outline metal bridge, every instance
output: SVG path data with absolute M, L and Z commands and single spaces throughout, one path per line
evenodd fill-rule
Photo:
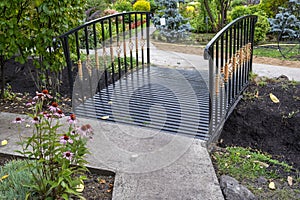
M 248 84 L 248 79 L 252 66 L 252 55 L 254 28 L 257 17 L 252 15 L 239 18 L 235 20 L 222 29 L 206 46 L 204 58 L 208 60 L 208 71 L 209 77 L 204 78 L 209 80 L 208 88 L 201 72 L 195 69 L 177 69 L 160 66 L 155 66 L 150 63 L 150 14 L 146 12 L 130 12 L 108 16 L 88 22 L 60 36 L 63 46 L 68 69 L 69 80 L 71 87 L 73 110 L 77 115 L 109 121 L 116 123 L 124 123 L 142 127 L 162 130 L 174 134 L 182 134 L 213 142 L 218 136 L 226 119 L 238 100 L 241 93 Z

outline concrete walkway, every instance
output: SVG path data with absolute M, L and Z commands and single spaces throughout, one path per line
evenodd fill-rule
M 92 153 L 88 157 L 89 165 L 93 167 L 112 171 L 116 173 L 113 195 L 113 199 L 118 200 L 156 200 L 160 199 L 197 200 L 220 200 L 224 198 L 220 189 L 217 178 L 204 141 L 198 140 L 193 138 L 169 134 L 155 130 L 144 129 L 142 128 L 81 118 L 80 124 L 90 123 L 95 131 L 95 139 L 87 145 Z M 207 77 L 208 61 L 203 60 L 203 56 L 191 55 L 180 53 L 160 51 L 151 46 L 151 63 L 155 65 L 179 68 L 197 68 L 203 75 L 203 77 Z M 0 152 L 13 154 L 15 150 L 21 148 L 15 143 L 19 140 L 18 128 L 10 122 L 16 118 L 16 114 L 4 113 L 0 113 L 0 140 L 7 139 L 9 143 L 5 146 L 0 147 Z M 291 79 L 300 81 L 300 69 L 254 64 L 253 67 L 254 72 L 260 75 L 273 77 L 283 74 L 287 75 Z M 23 128 L 22 134 L 30 134 L 30 128 Z

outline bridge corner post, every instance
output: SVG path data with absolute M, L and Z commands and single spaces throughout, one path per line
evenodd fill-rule
M 250 65 L 250 71 L 252 72 L 253 55 L 254 39 L 255 25 L 258 19 L 258 17 L 257 16 L 253 16 L 253 18 L 251 18 L 251 29 L 250 34 L 251 50 Z
M 150 27 L 150 14 L 148 11 L 146 14 L 146 29 L 147 45 L 147 63 L 149 66 L 150 62 L 150 29 L 149 31 Z
M 69 46 L 68 39 L 66 36 L 60 39 L 62 40 L 64 54 L 66 61 L 68 73 L 69 89 L 70 94 L 72 97 L 73 91 L 73 82 L 74 84 L 72 69 L 72 64 L 70 56 L 70 51 Z

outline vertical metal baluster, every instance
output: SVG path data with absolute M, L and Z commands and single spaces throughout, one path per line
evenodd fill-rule
M 226 100 L 225 105 L 225 109 L 229 108 L 228 107 L 229 101 L 229 92 L 228 87 L 229 89 L 228 82 L 228 47 L 229 49 L 228 41 L 229 37 L 228 32 L 230 30 L 227 30 L 225 34 L 225 39 L 226 37 L 225 42 L 225 69 L 224 73 L 225 75 L 224 79 L 225 87 L 225 98 Z
M 131 72 L 132 74 L 133 64 L 133 55 L 132 50 L 133 46 L 131 45 L 133 45 L 132 40 L 132 25 L 131 18 L 131 14 L 129 14 L 129 41 L 130 57 L 130 66 Z
M 147 46 L 147 64 L 150 65 L 150 13 L 146 13 L 146 30 Z
M 135 13 L 135 40 L 136 54 L 136 67 L 138 71 L 138 24 L 137 13 Z
M 102 42 L 102 46 L 103 54 L 102 52 L 103 62 L 104 68 L 105 84 L 106 88 L 108 88 L 108 75 L 107 62 L 106 47 L 105 29 L 104 21 L 101 21 L 101 28 Z
M 119 78 L 120 80 L 122 75 L 121 62 L 120 56 L 121 52 L 120 42 L 119 31 L 119 19 L 117 15 L 115 18 L 116 22 L 115 27 L 116 25 L 116 32 L 117 36 L 116 34 L 117 40 L 117 51 L 116 49 L 117 53 L 118 67 L 118 72 Z
M 224 73 L 224 35 L 221 36 L 220 57 L 220 79 L 219 77 L 220 83 L 220 115 L 221 119 L 224 113 L 223 111 L 225 102 L 223 101 L 225 101 L 224 94 L 224 75 L 223 77 Z
M 219 64 L 219 40 L 217 40 L 215 44 L 216 45 L 215 60 L 215 82 L 215 96 L 216 94 L 215 103 L 215 112 L 216 110 L 215 117 L 215 122 L 217 126 L 218 121 L 218 117 L 220 113 L 219 102 L 220 91 L 219 93 L 220 85 L 220 81 Z
M 237 72 L 236 65 L 236 61 L 235 57 L 236 59 L 237 47 L 237 26 L 235 23 L 234 27 L 233 40 L 233 51 L 232 64 L 233 68 L 232 77 L 232 88 L 233 86 L 232 94 L 231 99 L 232 97 L 232 101 L 234 101 L 236 90 L 236 70 Z
M 215 85 L 214 87 L 215 81 L 214 64 L 214 46 L 212 45 L 209 50 L 210 54 L 209 63 L 209 96 L 210 94 L 209 103 L 209 133 L 213 133 L 214 129 L 214 117 L 215 111 L 214 106 L 215 92 Z
M 239 94 L 242 88 L 243 82 L 243 56 L 244 58 L 243 53 L 243 24 L 244 26 L 243 21 L 242 19 L 240 22 L 240 37 L 239 35 L 240 39 L 240 59 L 239 74 L 239 89 L 237 94 Z
M 239 90 L 240 73 L 240 68 L 239 64 L 240 64 L 239 60 L 238 60 L 236 71 L 235 89 L 234 98 L 236 101 L 236 95 L 238 94 Z M 238 22 L 237 25 L 237 52 L 239 55 L 240 51 L 240 22 Z
M 115 69 L 114 60 L 113 45 L 112 30 L 112 22 L 111 18 L 108 19 L 109 27 L 109 34 L 110 40 L 109 38 L 110 44 L 110 57 L 111 71 L 111 75 L 113 86 L 115 82 Z
M 248 50 L 247 41 L 247 30 L 248 22 L 247 24 L 248 19 L 245 19 L 244 22 L 244 48 L 245 50 L 244 54 L 245 52 L 244 59 L 245 57 L 244 64 L 244 78 L 243 87 L 247 85 L 246 84 L 248 81 L 248 66 L 247 68 L 248 64 L 247 57 L 248 53 L 247 55 Z
M 231 63 L 231 69 L 229 69 L 228 82 L 228 101 L 230 105 L 232 102 L 232 97 L 231 99 L 232 95 L 232 66 L 233 50 L 233 44 L 232 39 L 233 41 L 232 31 L 232 27 L 230 28 L 229 37 L 229 63 Z M 228 67 L 230 67 L 229 65 Z
M 144 38 L 144 22 L 143 24 L 144 18 L 143 19 L 144 14 L 142 13 L 140 14 L 141 22 L 141 49 L 142 65 L 143 69 L 144 67 L 144 47 L 145 43 Z
M 122 21 L 123 35 L 123 49 L 124 59 L 125 69 L 125 73 L 127 73 L 128 69 L 127 60 L 126 51 L 127 53 L 126 37 L 126 29 L 125 16 L 129 14 L 128 13 L 124 13 L 123 11 L 122 17 Z

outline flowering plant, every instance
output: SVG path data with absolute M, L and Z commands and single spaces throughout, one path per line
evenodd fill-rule
M 92 132 L 92 127 L 88 124 L 78 127 L 76 117 L 73 113 L 68 117 L 67 122 L 68 128 L 64 127 L 61 122 L 64 115 L 62 111 L 47 90 L 44 90 L 40 93 L 36 93 L 36 95 L 28 105 L 33 107 L 33 114 L 28 114 L 34 127 L 32 135 L 23 139 L 20 143 L 22 146 L 22 151 L 17 151 L 21 154 L 35 161 L 33 165 L 32 162 L 28 162 L 28 166 L 30 169 L 33 179 L 33 184 L 28 186 L 32 191 L 28 196 L 37 197 L 40 199 L 69 199 L 70 196 L 76 196 L 81 197 L 81 195 L 77 188 L 86 178 L 83 173 L 87 170 L 85 157 L 89 152 L 86 146 L 87 141 L 91 138 Z M 13 122 L 19 124 L 25 120 L 21 118 L 16 118 Z

